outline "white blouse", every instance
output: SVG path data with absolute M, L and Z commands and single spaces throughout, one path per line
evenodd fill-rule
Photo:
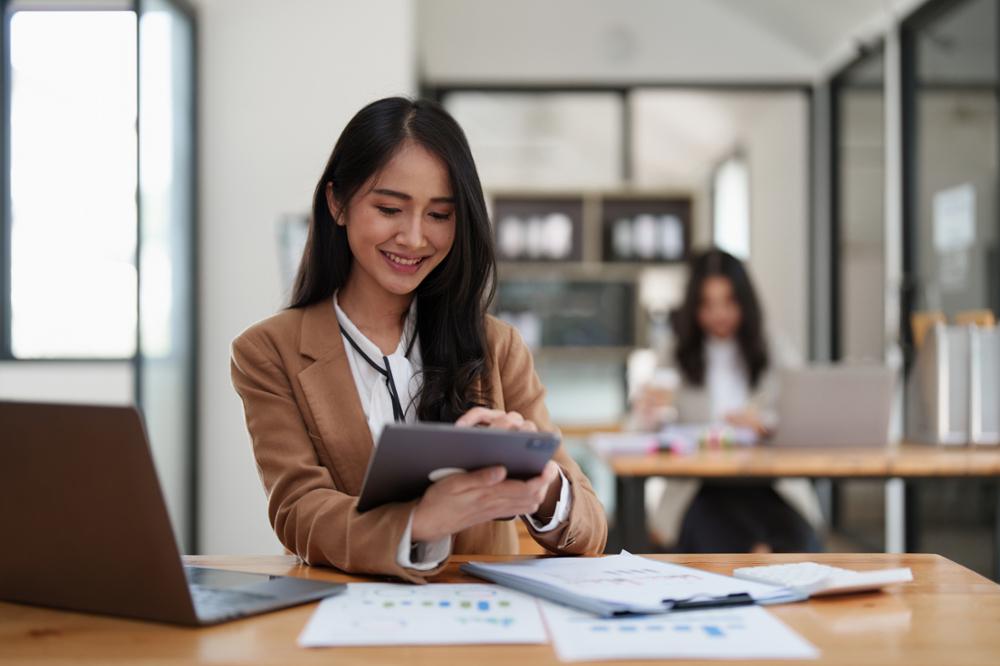
M 723 423 L 727 414 L 744 409 L 748 405 L 750 397 L 749 378 L 740 348 L 734 338 L 721 339 L 709 338 L 706 342 L 706 371 L 704 384 L 708 391 L 711 411 L 711 421 L 715 423 Z
M 417 422 L 416 406 L 422 386 L 419 378 L 422 365 L 416 329 L 416 299 L 411 303 L 397 348 L 387 356 L 359 330 L 340 307 L 335 292 L 333 304 L 342 333 L 346 333 L 368 357 L 377 363 L 384 358 L 388 361 L 406 424 Z M 345 338 L 344 345 L 352 375 L 375 446 L 385 424 L 394 422 L 393 406 L 385 377 L 371 366 Z M 397 550 L 397 563 L 401 566 L 418 570 L 429 570 L 437 567 L 450 556 L 452 544 L 451 536 L 432 542 L 412 542 L 411 534 L 413 517 L 412 513 Z M 535 530 L 542 532 L 554 530 L 568 519 L 571 502 L 571 495 L 568 482 L 560 469 L 561 491 L 552 519 L 543 526 L 530 516 L 525 516 Z

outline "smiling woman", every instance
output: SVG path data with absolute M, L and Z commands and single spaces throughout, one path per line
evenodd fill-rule
M 496 280 L 492 232 L 476 167 L 462 130 L 440 105 L 387 97 L 363 108 L 346 126 L 315 189 L 309 233 L 289 309 L 251 327 L 233 342 L 232 378 L 243 402 L 258 468 L 268 496 L 270 521 L 283 544 L 311 564 L 329 564 L 348 571 L 395 575 L 417 583 L 440 570 L 452 552 L 472 554 L 517 553 L 517 535 L 509 516 L 521 516 L 535 540 L 550 551 L 566 554 L 602 553 L 607 530 L 604 512 L 587 478 L 561 447 L 541 475 L 528 481 L 508 480 L 502 466 L 453 475 L 435 482 L 418 501 L 383 505 L 362 514 L 355 510 L 365 470 L 382 428 L 388 422 L 434 421 L 515 430 L 553 430 L 529 350 L 514 329 L 486 314 Z

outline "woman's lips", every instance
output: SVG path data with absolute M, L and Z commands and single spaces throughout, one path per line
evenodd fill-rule
M 380 252 L 388 265 L 395 271 L 406 274 L 411 274 L 416 272 L 426 257 L 416 257 L 410 258 L 382 250 Z

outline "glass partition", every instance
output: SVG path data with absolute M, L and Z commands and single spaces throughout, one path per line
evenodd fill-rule
M 940 320 L 955 324 L 966 317 L 983 323 L 1000 311 L 1000 217 L 998 213 L 998 159 L 1000 155 L 998 61 L 1000 57 L 1000 17 L 996 0 L 935 0 L 927 3 L 903 24 L 901 34 L 904 151 L 903 252 L 905 286 L 901 327 L 911 386 L 919 389 L 907 394 L 906 412 L 909 419 L 942 413 L 941 405 L 949 407 L 949 437 L 954 427 L 961 445 L 973 437 L 973 401 L 989 394 L 969 391 L 974 370 L 995 379 L 987 364 L 955 364 L 947 401 L 929 409 L 922 402 L 921 365 L 930 357 L 921 350 L 919 323 Z M 912 487 L 907 506 L 908 520 L 924 527 L 920 542 L 907 545 L 918 552 L 938 552 L 980 572 L 997 574 L 988 557 L 990 529 L 997 519 L 992 482 L 963 481 Z M 995 416 L 998 406 L 994 398 L 982 398 L 981 411 Z M 960 341 L 951 343 L 948 356 L 965 357 Z
M 194 22 L 178 3 L 168 0 L 142 0 L 139 5 L 139 150 L 139 346 L 137 360 L 137 399 L 142 409 L 168 507 L 182 549 L 194 549 L 196 488 L 195 431 L 196 386 L 195 365 L 195 249 L 194 60 Z
M 908 154 L 906 175 L 905 258 L 909 288 L 906 315 L 918 312 L 939 313 L 951 322 L 959 312 L 984 309 L 1000 313 L 1000 255 L 998 251 L 998 136 L 998 3 L 994 0 L 955 0 L 933 3 L 904 27 L 904 89 Z

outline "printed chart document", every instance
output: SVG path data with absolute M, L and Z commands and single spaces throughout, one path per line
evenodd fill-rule
M 630 614 L 662 613 L 683 608 L 761 603 L 781 603 L 804 600 L 804 594 L 776 586 L 737 579 L 692 568 L 637 556 L 624 552 L 618 555 L 595 558 L 547 558 L 499 564 L 472 562 L 462 565 L 462 570 L 478 577 L 562 604 L 603 616 Z
M 745 606 L 634 617 L 603 618 L 543 601 L 543 613 L 558 656 L 562 661 L 585 661 L 627 659 L 810 659 L 819 657 L 818 650 L 760 606 Z
M 488 644 L 546 643 L 547 639 L 536 601 L 531 597 L 493 585 L 481 584 L 439 584 L 417 585 L 382 583 L 350 583 L 343 594 L 323 600 L 298 639 L 299 646 L 306 647 L 393 645 Z

